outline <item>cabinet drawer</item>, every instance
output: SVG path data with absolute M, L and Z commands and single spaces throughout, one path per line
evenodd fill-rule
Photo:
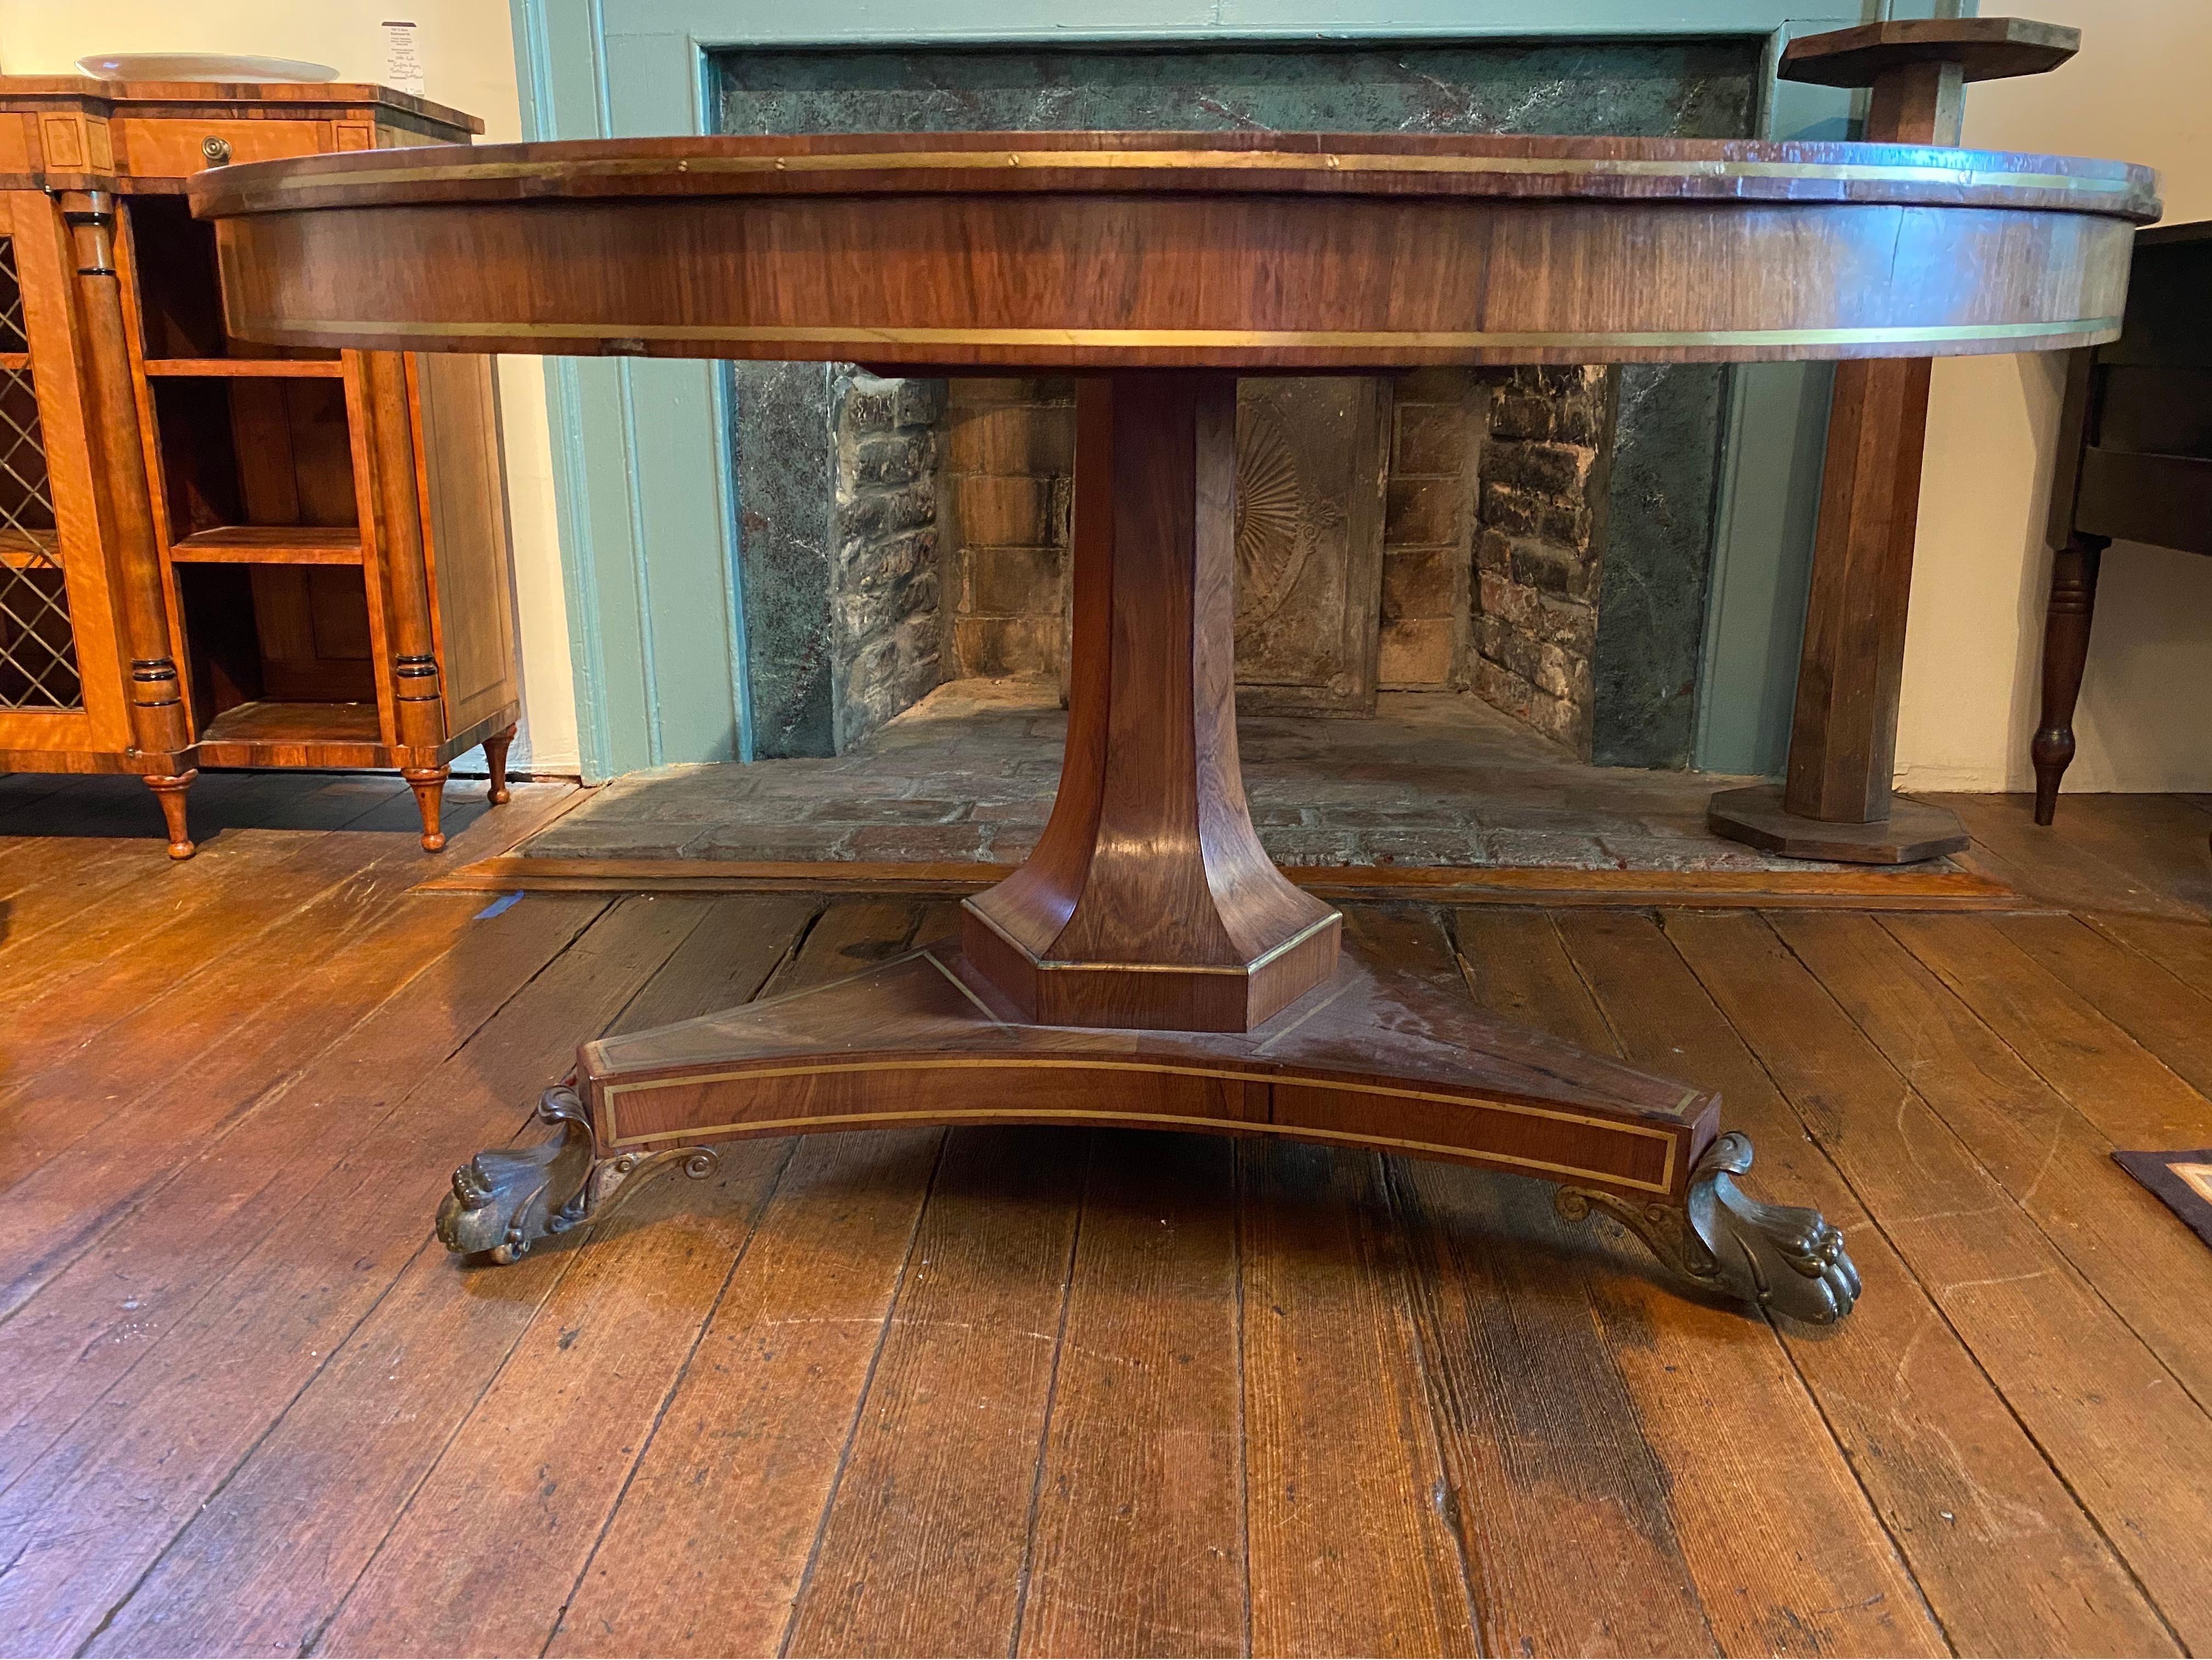
M 323 153 L 336 148 L 331 122 L 313 120 L 167 119 L 123 118 L 113 122 L 119 170 L 137 177 L 184 177 L 225 162 L 241 163 Z M 211 157 L 208 152 L 210 139 L 228 149 Z

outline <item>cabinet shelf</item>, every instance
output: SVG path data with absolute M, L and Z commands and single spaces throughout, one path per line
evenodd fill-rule
M 380 736 L 378 708 L 374 702 L 325 702 L 256 701 L 238 705 L 216 716 L 206 727 L 200 741 L 209 744 L 377 743 Z
M 267 359 L 209 357 L 146 358 L 143 366 L 148 377 L 314 378 L 343 379 L 345 367 L 340 359 Z
M 363 562 L 362 539 L 358 526 L 224 526 L 196 533 L 173 544 L 169 551 L 172 562 L 195 563 L 360 566 Z
M 0 565 L 14 568 L 48 568 L 58 564 L 58 536 L 53 530 L 28 531 L 15 526 L 0 527 Z
M 234 706 L 210 721 L 197 740 L 201 764 L 216 766 L 325 766 L 342 768 L 381 767 L 392 764 L 392 756 L 381 741 L 378 706 L 373 702 L 257 700 Z

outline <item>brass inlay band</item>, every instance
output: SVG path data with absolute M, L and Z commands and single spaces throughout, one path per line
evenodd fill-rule
M 1599 158 L 1223 150 L 993 150 L 586 158 L 335 171 L 246 187 L 246 211 L 282 210 L 282 198 L 327 189 L 456 180 L 618 179 L 665 173 L 738 175 L 939 171 L 1298 172 L 1340 173 L 1654 178 L 1657 179 L 1813 180 L 1862 185 L 1935 185 L 1966 189 L 2038 189 L 2096 195 L 2124 194 L 2147 189 L 2130 177 L 2082 175 L 2063 172 L 1981 170 L 1970 166 L 1906 165 L 1682 158 Z
M 1677 1140 L 1674 1132 L 1566 1110 L 1408 1088 L 1283 1074 L 1131 1061 L 1028 1057 L 944 1056 L 924 1058 L 761 1067 L 601 1084 L 598 1091 L 611 1124 L 616 1102 L 623 1096 L 713 1084 L 870 1073 L 963 1069 L 1034 1069 L 1122 1072 L 1309 1088 L 1421 1101 L 1561 1122 L 1661 1141 L 1667 1146 L 1666 1178 L 1671 1187 Z M 608 1145 L 620 1146 L 675 1136 L 713 1134 L 753 1126 L 742 1122 L 613 1138 Z M 1316 1132 L 1352 1141 L 1452 1152 L 1450 1144 L 1427 1144 L 1334 1132 Z M 1300 1128 L 1268 1121 L 1232 1121 L 1237 1128 Z M 1208 1124 L 1214 1122 L 1159 1114 L 1163 1122 Z M 1686 1092 L 1676 1110 L 1697 1098 L 1694 1091 Z M 1100 1116 L 1143 1117 L 1146 1115 L 1104 1113 Z M 799 1124 L 830 1122 L 803 1118 Z
M 1316 935 L 1340 926 L 1341 915 L 1331 909 L 1328 915 L 1261 953 L 1247 966 L 1247 972 L 1255 974 Z M 1073 966 L 1112 968 L 1117 965 L 1109 964 L 1081 964 Z
M 1001 1031 L 1009 1030 L 1007 1023 L 1000 1018 L 968 984 L 929 951 L 926 950 L 918 954 L 926 961 L 988 1021 Z
M 348 338 L 374 337 L 664 340 L 792 344 L 1060 347 L 1160 350 L 1295 348 L 1412 350 L 1832 346 L 1937 344 L 1963 341 L 2017 341 L 2119 331 L 2121 318 L 2106 317 L 2058 321 L 1851 328 L 1681 331 L 1300 331 L 877 327 L 850 325 L 636 325 L 241 319 L 236 330 L 252 337 L 265 332 Z
M 962 911 L 976 918 L 1003 942 L 1029 959 L 1036 969 L 1057 973 L 1084 972 L 1135 974 L 1155 973 L 1182 975 L 1251 976 L 1287 952 L 1322 932 L 1337 926 L 1342 919 L 1335 910 L 1297 932 L 1245 964 L 1226 965 L 1038 958 L 985 911 L 974 904 L 972 897 L 962 900 Z
M 1010 1122 L 1137 1122 L 1168 1128 L 1249 1134 L 1266 1133 L 1364 1146 L 1386 1147 L 1419 1154 L 1476 1158 L 1559 1177 L 1588 1179 L 1660 1195 L 1671 1195 L 1674 1160 L 1674 1141 L 1670 1136 L 1664 1181 L 1653 1183 L 1606 1171 L 1460 1145 L 1436 1143 L 1259 1120 L 1217 1119 L 1133 1110 L 1054 1109 L 1033 1110 L 954 1109 L 939 1111 L 863 1113 L 773 1120 L 746 1121 L 644 1136 L 618 1137 L 608 1145 L 624 1147 L 655 1140 L 676 1141 L 743 1131 L 764 1134 L 911 1122 L 935 1124 Z

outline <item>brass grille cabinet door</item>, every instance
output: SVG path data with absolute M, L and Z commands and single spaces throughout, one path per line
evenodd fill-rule
M 38 407 L 13 236 L 0 236 L 0 710 L 73 710 L 82 707 L 82 684 L 62 566 L 52 488 Z

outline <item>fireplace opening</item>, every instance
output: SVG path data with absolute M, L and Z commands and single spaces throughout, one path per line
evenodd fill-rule
M 1579 761 L 1677 769 L 1690 761 L 1726 398 L 1721 366 L 1433 370 L 1384 378 L 1251 378 L 1240 385 L 1237 447 L 1238 707 L 1250 714 L 1343 721 L 1376 718 L 1382 697 L 1426 696 L 1497 710 Z M 762 759 L 851 754 L 940 686 L 1014 679 L 1041 697 L 1066 666 L 1074 385 L 1066 379 L 879 380 L 852 366 L 738 364 L 730 372 L 755 752 Z M 744 50 L 718 58 L 720 129 L 735 132 L 1107 128 L 1627 133 L 1735 138 L 1752 132 L 1759 62 L 1747 41 Z
M 1255 714 L 1372 718 L 1382 692 L 1478 697 L 1583 760 L 1679 767 L 1686 761 L 1696 666 L 1686 627 L 1671 642 L 1651 626 L 1654 575 L 1672 576 L 1676 624 L 1700 621 L 1716 452 L 1652 466 L 1649 456 L 1683 434 L 1717 435 L 1718 374 L 1590 368 L 1431 370 L 1397 377 L 1266 377 L 1240 383 L 1237 441 L 1237 650 L 1239 708 Z M 1070 379 L 962 377 L 947 382 L 883 380 L 854 372 L 831 391 L 830 649 L 818 654 L 829 681 L 830 749 L 844 753 L 945 681 L 1012 678 L 1060 682 L 1067 663 L 1075 386 Z M 1613 629 L 1613 657 L 1601 666 L 1607 599 L 1630 611 Z M 1683 569 L 1654 573 L 1653 543 Z
M 1285 866 L 1550 866 L 1581 870 L 1804 870 L 1706 833 L 1704 806 L 1717 780 L 1690 772 L 1729 371 L 1710 364 L 1429 370 L 1387 377 L 1252 377 L 1239 385 L 1237 526 L 1239 743 L 1254 818 L 1267 851 Z M 727 368 L 753 763 L 656 769 L 624 777 L 528 843 L 530 855 L 599 859 L 681 857 L 754 870 L 789 861 L 1006 866 L 1024 858 L 1050 810 L 1064 732 L 1075 383 L 1057 378 L 882 379 L 853 365 L 749 362 Z M 1104 129 L 1576 133 L 1743 138 L 1753 131 L 1759 51 L 1747 40 L 746 49 L 717 58 L 719 130 L 750 133 Z

